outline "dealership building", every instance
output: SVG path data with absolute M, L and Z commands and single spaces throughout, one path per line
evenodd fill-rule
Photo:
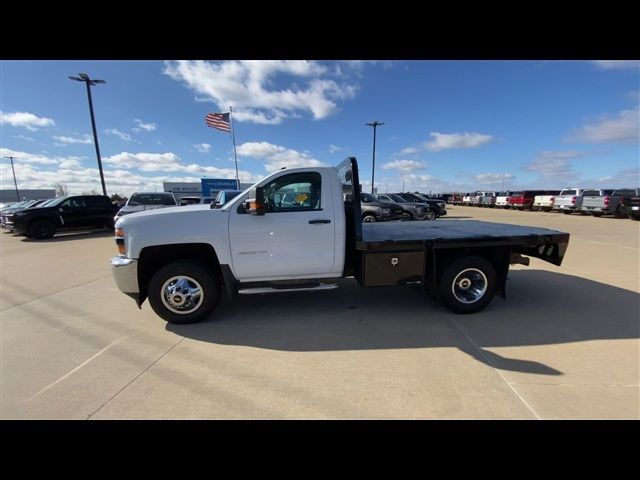
M 179 199 L 183 197 L 202 196 L 214 197 L 220 190 L 236 190 L 236 179 L 210 179 L 204 178 L 199 182 L 163 182 L 163 191 L 173 193 Z M 250 187 L 253 183 L 240 183 L 240 190 L 244 190 Z
M 16 189 L 2 189 L 0 192 L 0 202 L 12 202 L 26 200 L 49 199 L 55 198 L 55 189 L 21 189 L 16 193 Z

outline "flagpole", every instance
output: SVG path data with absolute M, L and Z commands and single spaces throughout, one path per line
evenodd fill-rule
M 234 153 L 235 166 L 236 174 L 237 190 L 240 190 L 240 183 L 238 173 L 238 169 L 237 156 L 236 151 L 235 136 L 232 117 L 232 108 L 230 105 L 230 120 L 232 137 Z

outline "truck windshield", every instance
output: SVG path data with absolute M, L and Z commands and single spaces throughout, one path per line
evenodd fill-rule
M 392 194 L 388 194 L 389 197 L 395 202 L 400 203 L 404 203 L 405 201 L 403 198 L 398 195 Z
M 150 193 L 145 193 L 143 194 L 133 194 L 130 198 L 128 204 L 129 206 L 150 205 L 156 205 L 175 206 L 176 202 L 172 194 Z
M 575 190 L 562 190 L 560 193 L 560 195 L 577 195 L 577 191 Z

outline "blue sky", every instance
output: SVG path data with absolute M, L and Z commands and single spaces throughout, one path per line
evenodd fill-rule
M 406 189 L 437 192 L 502 189 L 503 176 L 506 189 L 576 186 L 634 187 L 640 185 L 639 111 L 640 63 L 620 61 L 390 61 L 364 62 L 284 61 L 2 61 L 0 74 L 1 154 L 16 156 L 15 167 L 19 188 L 52 188 L 57 183 L 66 185 L 70 194 L 101 190 L 84 85 L 67 78 L 82 72 L 107 81 L 92 90 L 108 193 L 130 194 L 134 191 L 162 189 L 162 181 L 197 181 L 201 178 L 233 178 L 235 174 L 231 136 L 204 125 L 205 113 L 227 111 L 232 104 L 242 182 L 254 181 L 283 166 L 335 164 L 350 155 L 359 158 L 363 187 L 370 189 L 372 154 L 372 129 L 364 124 L 377 119 L 385 123 L 377 129 L 375 182 L 379 191 L 400 191 L 404 180 Z M 14 188 L 9 160 L 1 160 L 2 188 Z

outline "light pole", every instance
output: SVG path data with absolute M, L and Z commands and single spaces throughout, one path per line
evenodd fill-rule
M 376 135 L 376 128 L 379 126 L 384 125 L 384 122 L 380 122 L 376 120 L 375 121 L 368 123 L 365 124 L 368 126 L 372 126 L 373 128 L 373 154 L 372 171 L 371 192 L 373 195 L 374 191 L 374 184 L 375 162 L 375 157 Z
M 10 159 L 11 163 L 12 170 L 13 174 L 14 183 L 16 192 L 17 201 L 20 201 L 18 188 L 17 186 L 17 182 L 15 173 L 13 159 L 17 157 L 13 156 L 6 156 L 3 158 L 6 158 Z
M 91 119 L 94 139 L 94 143 L 96 151 L 99 170 L 102 187 L 103 195 L 107 195 L 101 159 L 97 134 L 91 92 L 91 86 L 95 86 L 97 84 L 102 84 L 106 83 L 104 80 L 90 79 L 88 75 L 80 72 L 79 77 L 68 76 L 70 79 L 81 82 L 85 82 L 87 90 Z

